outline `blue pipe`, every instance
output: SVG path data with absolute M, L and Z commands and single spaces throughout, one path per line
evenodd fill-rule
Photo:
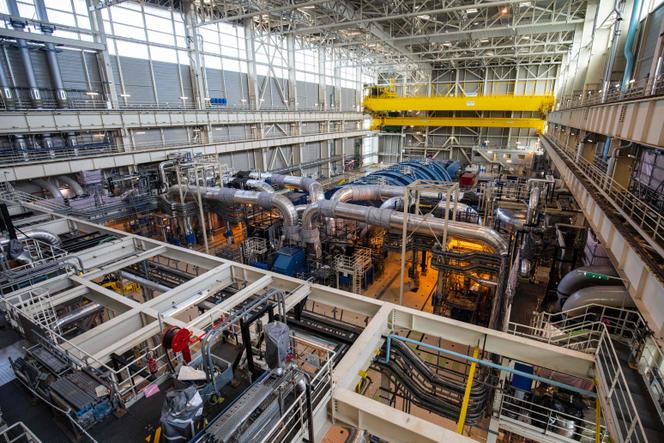
M 634 55 L 632 49 L 639 21 L 641 0 L 634 0 L 630 20 L 628 31 L 624 48 L 624 55 L 626 59 L 626 63 L 621 88 L 621 92 L 625 92 L 629 84 L 634 68 Z
M 387 364 L 390 362 L 391 350 L 391 340 L 396 339 L 408 343 L 424 347 L 428 349 L 446 354 L 458 358 L 481 365 L 504 371 L 530 379 L 568 390 L 592 398 L 596 398 L 596 393 L 569 385 L 550 379 L 525 372 L 509 367 L 494 363 L 488 360 L 484 360 L 442 348 L 405 337 L 393 334 L 387 336 L 386 357 L 382 362 Z

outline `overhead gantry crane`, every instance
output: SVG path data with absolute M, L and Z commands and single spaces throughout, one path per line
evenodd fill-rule
M 488 95 L 466 96 L 418 96 L 406 97 L 398 96 L 393 85 L 389 87 L 372 86 L 363 101 L 364 110 L 373 114 L 372 128 L 376 129 L 385 126 L 418 126 L 481 127 L 533 128 L 542 133 L 545 125 L 544 115 L 553 109 L 554 99 L 553 94 L 535 95 Z M 443 117 L 403 115 L 399 113 L 410 113 L 418 111 L 434 112 L 441 111 L 457 112 L 455 111 L 524 112 L 539 113 L 539 117 L 517 118 L 493 117 L 455 117 L 451 116 Z

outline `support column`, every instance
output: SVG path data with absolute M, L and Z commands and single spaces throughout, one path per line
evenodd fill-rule
M 196 109 L 204 109 L 206 106 L 206 99 L 205 74 L 202 61 L 202 56 L 200 52 L 199 41 L 197 30 L 198 19 L 192 2 L 186 9 L 184 17 L 184 26 L 187 50 L 189 61 L 189 67 L 193 98 Z
M 318 100 L 318 109 L 323 110 L 327 110 L 328 108 L 327 102 L 326 79 L 326 52 L 324 47 L 320 47 L 318 51 L 319 58 L 318 62 L 319 70 Z
M 287 52 L 288 74 L 288 110 L 294 110 L 298 109 L 297 87 L 295 61 L 295 38 L 291 33 L 287 37 Z
M 258 110 L 259 106 L 258 98 L 259 98 L 256 72 L 255 51 L 255 32 L 253 20 L 251 18 L 244 20 L 245 36 L 245 43 L 247 58 L 247 79 L 248 83 L 247 87 L 248 95 L 248 103 L 249 109 Z

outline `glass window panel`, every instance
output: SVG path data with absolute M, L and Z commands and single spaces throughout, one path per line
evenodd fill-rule
M 142 12 L 128 9 L 126 8 L 131 6 L 131 4 L 127 3 L 123 7 L 115 6 L 111 6 L 111 13 L 114 23 L 120 23 L 139 27 L 143 27 L 143 18 L 141 13 Z
M 147 31 L 148 36 L 148 40 L 153 43 L 158 43 L 168 45 L 173 45 L 173 38 L 172 34 L 168 34 L 151 30 Z
M 156 61 L 160 61 L 170 63 L 175 63 L 177 59 L 176 56 L 176 51 L 172 49 L 155 46 L 150 45 L 150 52 L 152 59 Z
M 124 56 L 143 59 L 148 59 L 148 54 L 147 45 L 120 40 L 116 40 L 118 53 Z

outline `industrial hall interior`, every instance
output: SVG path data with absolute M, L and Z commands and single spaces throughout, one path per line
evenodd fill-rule
M 660 443 L 664 437 L 664 0 L 0 0 L 0 443 L 532 443 Z

